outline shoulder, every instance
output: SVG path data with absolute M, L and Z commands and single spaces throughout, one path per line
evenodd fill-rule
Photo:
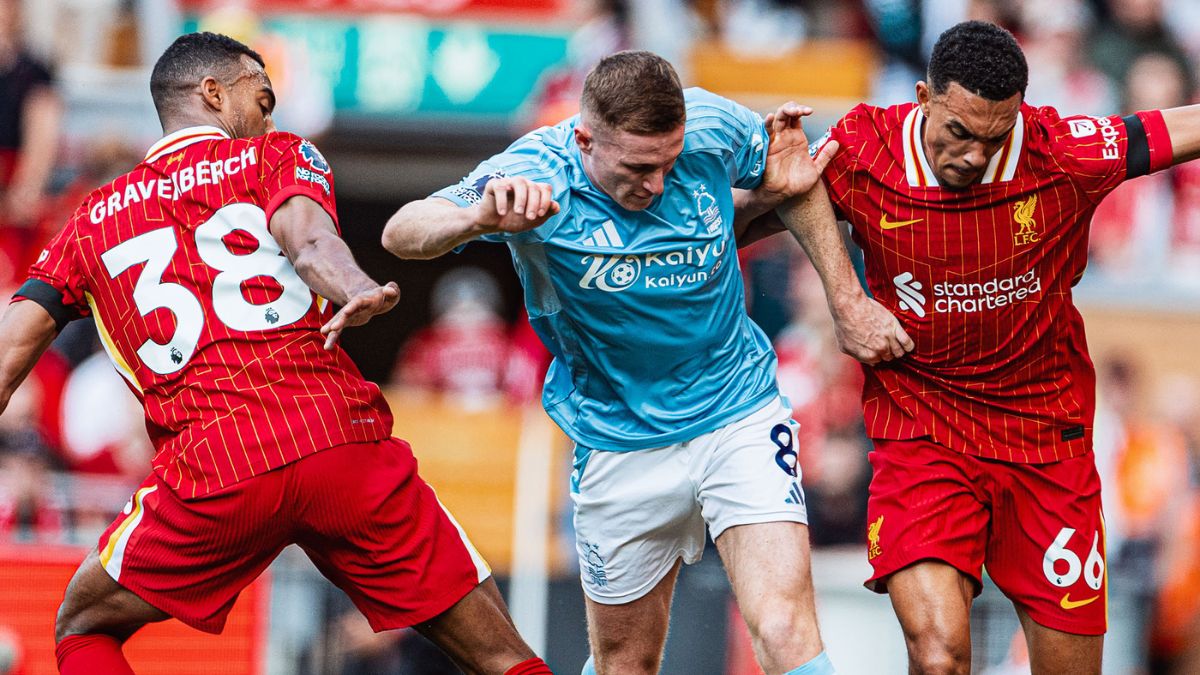
M 705 132 L 726 133 L 733 136 L 744 136 L 746 125 L 762 125 L 762 118 L 756 113 L 742 104 L 696 86 L 684 90 L 684 102 L 688 116 L 685 129 L 689 136 L 705 136 Z
M 298 135 L 288 132 L 274 131 L 255 138 L 264 160 L 263 164 L 266 169 L 273 168 L 279 159 L 284 158 L 322 174 L 332 174 L 331 165 L 312 142 Z
M 854 107 L 841 118 L 834 127 L 839 136 L 846 138 L 873 138 L 880 139 L 891 133 L 901 130 L 906 120 L 916 107 L 917 103 L 909 102 L 886 107 L 880 107 L 862 103 Z
M 702 148 L 739 146 L 745 143 L 748 138 L 762 129 L 762 119 L 758 114 L 746 107 L 733 101 L 699 88 L 690 88 L 685 91 L 686 118 L 685 135 L 686 146 L 698 149 Z
M 1022 106 L 1021 112 L 1024 123 L 1024 145 L 1035 154 L 1052 156 L 1069 155 L 1077 149 L 1103 143 L 1107 139 L 1120 133 L 1114 126 L 1116 122 L 1115 118 L 1084 115 L 1064 115 L 1054 107 L 1048 106 L 1037 107 L 1026 104 Z
M 516 140 L 503 152 L 493 157 L 490 163 L 494 164 L 508 175 L 520 175 L 531 179 L 550 180 L 558 178 L 568 180 L 574 169 L 572 147 L 574 143 L 574 129 L 577 118 L 573 118 L 557 125 L 542 127 L 529 132 Z
M 297 152 L 320 155 L 314 144 L 306 139 L 293 133 L 282 131 L 272 131 L 253 139 L 254 142 L 265 150 L 269 150 L 277 152 Z

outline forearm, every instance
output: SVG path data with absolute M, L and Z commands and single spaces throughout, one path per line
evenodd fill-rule
M 814 189 L 784 204 L 778 211 L 780 218 L 805 251 L 821 278 L 830 308 L 836 319 L 842 308 L 862 299 L 865 295 L 845 247 L 834 212 L 823 185 L 818 184 Z
M 1172 163 L 1176 164 L 1200 158 L 1200 104 L 1162 110 L 1162 116 L 1170 138 L 1172 149 Z
M 751 190 L 733 189 L 734 219 L 734 229 L 739 241 L 752 222 L 771 212 L 783 202 L 777 195 L 759 190 Z
M 371 289 L 379 285 L 360 268 L 345 242 L 331 231 L 322 230 L 311 234 L 298 244 L 289 255 L 297 273 L 310 289 L 340 306 L 346 304 L 351 297 Z
M 339 236 L 332 216 L 319 204 L 307 196 L 297 195 L 286 200 L 271 216 L 270 230 L 298 274 L 311 290 L 339 305 L 344 305 L 353 296 L 378 286 L 357 264 L 349 248 Z
M 21 158 L 12 181 L 14 186 L 24 191 L 40 194 L 46 189 L 58 150 L 59 130 L 62 111 L 62 105 L 57 95 L 48 87 L 34 93 L 25 106 Z
M 486 228 L 477 223 L 476 208 L 462 207 L 436 197 L 407 203 L 388 220 L 383 233 L 383 246 L 399 258 L 426 259 L 438 257 L 488 232 Z
M 28 375 L 42 354 L 50 345 L 57 333 L 55 322 L 42 307 L 31 301 L 21 301 L 10 304 L 0 323 L 0 415 L 5 410 L 12 395 Z

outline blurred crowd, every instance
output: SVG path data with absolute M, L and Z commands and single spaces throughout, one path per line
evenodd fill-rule
M 874 46 L 876 66 L 868 98 L 879 104 L 910 100 L 932 43 L 943 29 L 965 18 L 990 19 L 1014 30 L 1031 63 L 1030 104 L 1057 106 L 1064 114 L 1104 115 L 1193 103 L 1200 74 L 1200 4 L 1192 0 L 757 0 L 576 0 L 568 11 L 575 30 L 566 64 L 544 77 L 534 113 L 538 121 L 555 121 L 573 112 L 584 74 L 601 54 L 628 47 L 652 48 L 675 60 L 687 80 L 688 51 L 715 45 L 738 54 L 777 59 L 813 40 L 855 40 Z M 1104 484 L 1110 568 L 1114 584 L 1154 608 L 1138 621 L 1153 655 L 1165 661 L 1187 650 L 1200 615 L 1200 372 L 1149 373 L 1139 351 L 1097 355 L 1099 407 L 1096 423 L 1096 453 Z M 0 542 L 92 543 L 149 468 L 152 452 L 136 401 L 111 367 L 91 325 L 80 320 L 63 333 L 0 418 Z M 127 42 L 137 32 L 135 2 L 114 0 L 91 3 L 107 8 L 107 37 L 91 50 L 71 50 L 60 41 L 29 40 L 21 20 L 21 7 L 53 22 L 55 6 L 68 17 L 88 3 L 0 1 L 0 297 L 9 298 L 46 242 L 91 188 L 133 167 L 141 150 L 123 139 L 65 133 L 71 116 L 57 72 L 72 59 L 92 59 L 92 66 L 119 68 L 146 64 Z M 777 236 L 741 252 L 752 315 L 774 340 L 779 355 L 779 380 L 801 426 L 801 449 L 815 546 L 865 542 L 866 486 L 871 476 L 859 404 L 861 370 L 838 352 L 820 284 L 796 244 Z M 505 317 L 498 280 L 479 268 L 461 267 L 442 274 L 431 297 L 433 320 L 399 346 L 390 386 L 451 398 L 468 411 L 535 403 L 549 358 L 523 316 Z M 1129 182 L 1103 202 L 1093 221 L 1087 284 L 1200 300 L 1200 165 L 1192 164 Z M 221 4 L 211 29 L 250 30 L 247 2 Z M 328 126 L 328 102 L 318 95 L 296 115 L 317 132 Z M 260 33 L 256 45 L 296 64 L 302 55 Z M 300 89 L 306 78 L 292 77 L 289 87 Z M 55 35 L 42 24 L 33 34 Z M 827 123 L 840 111 L 825 111 Z

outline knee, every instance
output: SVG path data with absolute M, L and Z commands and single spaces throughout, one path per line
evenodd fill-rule
M 788 611 L 781 607 L 779 611 L 767 612 L 764 617 L 747 624 L 751 635 L 761 655 L 788 662 L 818 653 L 820 649 L 820 642 L 815 623 L 811 621 L 806 621 L 798 613 Z
M 55 619 L 55 643 L 61 642 L 67 636 L 83 634 L 90 632 L 80 619 L 81 614 L 68 597 L 59 607 Z
M 603 640 L 593 646 L 594 658 L 594 673 L 601 675 L 654 675 L 658 673 L 662 655 L 661 650 L 638 640 Z
M 921 675 L 966 675 L 970 673 L 970 644 L 962 644 L 958 641 L 945 639 L 936 635 L 926 635 L 908 641 L 908 648 L 911 672 Z
M 61 642 L 64 638 L 74 635 L 101 633 L 109 634 L 119 639 L 121 637 L 110 630 L 102 630 L 103 624 L 96 620 L 100 615 L 99 608 L 79 599 L 68 590 L 66 596 L 58 609 L 55 620 L 55 643 Z

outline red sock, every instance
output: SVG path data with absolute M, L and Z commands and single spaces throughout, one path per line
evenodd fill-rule
M 121 643 L 111 636 L 99 634 L 71 635 L 60 641 L 55 649 L 60 675 L 134 675 L 133 670 L 125 659 L 121 650 Z
M 553 673 L 541 658 L 535 657 L 515 665 L 507 670 L 505 675 L 553 675 Z

